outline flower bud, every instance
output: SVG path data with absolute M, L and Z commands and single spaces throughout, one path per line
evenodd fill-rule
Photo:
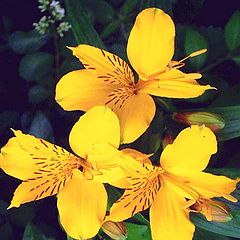
M 105 233 L 110 237 L 115 240 L 125 240 L 127 237 L 127 230 L 126 226 L 124 222 L 119 222 L 107 221 L 103 223 L 102 228 Z
M 176 121 L 190 126 L 193 125 L 204 125 L 209 128 L 214 132 L 216 132 L 225 127 L 225 122 L 223 118 L 219 115 L 214 113 L 202 112 L 175 112 L 177 113 L 173 113 L 172 118 Z
M 173 136 L 172 135 L 169 131 L 167 131 L 164 136 L 162 142 L 163 150 L 168 144 L 172 144 L 174 140 Z
M 194 204 L 189 208 L 193 211 L 198 212 L 204 215 L 208 221 L 221 222 L 227 222 L 231 220 L 232 219 L 232 215 L 230 213 L 230 208 L 223 203 L 218 201 L 208 200 L 204 200 L 204 201 L 199 203 L 199 202 Z

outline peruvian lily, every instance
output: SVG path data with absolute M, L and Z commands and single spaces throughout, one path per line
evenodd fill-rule
M 95 105 L 106 105 L 112 109 L 120 119 L 121 133 L 121 143 L 128 143 L 137 139 L 149 126 L 155 114 L 155 103 L 150 95 L 171 98 L 191 98 L 199 96 L 209 89 L 215 89 L 208 85 L 203 86 L 198 84 L 197 79 L 201 78 L 201 74 L 197 73 L 192 73 L 186 74 L 178 69 L 185 64 L 182 62 L 189 57 L 193 57 L 206 51 L 206 49 L 200 50 L 179 61 L 171 61 L 174 53 L 174 48 L 175 26 L 170 16 L 159 9 L 155 8 L 149 8 L 142 11 L 137 17 L 134 25 L 130 33 L 127 46 L 127 52 L 128 58 L 132 66 L 138 75 L 138 79 L 134 79 L 134 75 L 130 67 L 124 60 L 113 54 L 102 49 L 87 45 L 80 45 L 76 47 L 70 47 L 74 54 L 82 63 L 85 69 L 73 71 L 63 76 L 57 85 L 56 90 L 56 101 L 66 110 L 81 110 L 85 111 Z
M 210 129 L 204 126 L 200 127 L 195 125 L 190 128 L 184 129 L 177 137 L 173 143 L 166 146 L 160 158 L 160 166 L 154 166 L 146 162 L 141 164 L 136 162 L 134 168 L 125 168 L 126 173 L 131 186 L 126 189 L 123 195 L 110 209 L 110 215 L 105 219 L 118 222 L 133 216 L 137 212 L 142 211 L 150 207 L 150 221 L 152 236 L 154 240 L 164 239 L 171 240 L 179 239 L 184 240 L 191 240 L 193 236 L 195 228 L 189 218 L 189 212 L 200 212 L 210 221 L 219 221 L 223 222 L 231 219 L 227 208 L 221 202 L 213 200 L 214 197 L 223 197 L 228 200 L 235 202 L 238 201 L 230 194 L 234 191 L 239 180 L 233 180 L 224 176 L 218 176 L 202 171 L 207 167 L 210 158 L 217 150 L 217 144 L 216 137 Z
M 117 150 L 120 140 L 120 134 L 119 121 L 116 115 L 109 108 L 101 106 L 97 106 L 85 113 L 73 127 L 69 136 L 69 142 L 72 149 L 77 155 L 71 153 L 61 147 L 30 135 L 24 134 L 20 131 L 12 130 L 15 134 L 1 150 L 1 157 L 0 166 L 6 173 L 23 181 L 15 191 L 9 208 L 14 207 L 19 207 L 21 204 L 41 199 L 57 194 L 57 205 L 60 217 L 60 221 L 63 227 L 70 236 L 75 239 L 83 239 L 90 238 L 97 234 L 105 216 L 107 204 L 107 193 L 102 182 L 110 182 L 116 180 L 121 177 L 121 169 L 114 165 L 114 158 L 113 154 L 123 154 Z

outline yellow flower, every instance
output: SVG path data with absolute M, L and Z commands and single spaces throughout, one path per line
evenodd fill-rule
M 126 189 L 122 197 L 114 204 L 110 210 L 110 215 L 105 219 L 118 222 L 133 216 L 136 213 L 150 207 L 150 222 L 152 234 L 152 239 L 157 240 L 161 239 L 174 240 L 177 238 L 183 240 L 188 240 L 192 239 L 195 227 L 189 219 L 189 211 L 199 212 L 205 215 L 207 220 L 226 221 L 230 219 L 227 209 L 210 198 L 217 197 L 223 197 L 233 202 L 237 201 L 230 193 L 234 191 L 239 180 L 233 180 L 224 176 L 218 176 L 202 172 L 207 167 L 210 158 L 217 150 L 217 143 L 216 138 L 212 131 L 206 127 L 193 126 L 183 130 L 177 137 L 173 143 L 166 146 L 160 158 L 160 166 L 157 167 L 147 163 L 140 164 L 136 162 L 134 167 L 125 168 L 128 180 L 132 185 Z
M 171 98 L 190 98 L 199 96 L 212 87 L 208 85 L 204 86 L 199 85 L 195 79 L 201 78 L 201 74 L 197 73 L 192 73 L 186 74 L 177 69 L 184 65 L 183 60 L 179 61 L 171 61 L 174 53 L 174 47 L 175 27 L 171 17 L 158 8 L 149 8 L 142 11 L 137 17 L 134 25 L 130 33 L 127 46 L 127 55 L 132 66 L 139 76 L 136 82 L 132 71 L 126 62 L 117 56 L 104 50 L 88 45 L 81 45 L 70 48 L 75 56 L 81 61 L 85 68 L 81 70 L 71 72 L 63 76 L 56 88 L 56 101 L 66 110 L 81 110 L 85 111 L 95 105 L 107 105 L 117 114 L 120 120 L 121 132 L 121 142 L 128 143 L 137 139 L 149 126 L 155 113 L 155 103 L 150 95 Z M 193 57 L 206 51 L 206 49 L 193 53 L 187 57 Z
M 109 108 L 99 106 L 91 109 L 83 115 L 73 127 L 69 136 L 69 142 L 72 149 L 77 155 L 71 153 L 61 147 L 30 135 L 24 134 L 20 131 L 12 130 L 15 134 L 1 150 L 1 158 L 0 167 L 8 174 L 22 180 L 22 182 L 15 191 L 14 196 L 9 207 L 18 207 L 24 203 L 41 199 L 58 193 L 57 200 L 57 205 L 59 212 L 61 224 L 69 235 L 73 238 L 78 239 L 84 239 L 92 237 L 97 234 L 105 216 L 107 203 L 107 194 L 102 182 L 114 181 L 121 177 L 121 171 L 114 163 L 114 159 L 113 154 L 122 153 L 117 150 L 120 140 L 120 134 L 119 121 L 117 117 Z M 92 181 L 93 178 L 97 180 L 99 181 Z

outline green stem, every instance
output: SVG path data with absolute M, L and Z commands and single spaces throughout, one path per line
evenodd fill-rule
M 55 53 L 54 55 L 55 69 L 55 81 L 57 82 L 59 79 L 59 72 L 60 60 L 60 56 L 58 44 L 58 36 L 56 31 L 54 28 L 53 35 L 53 41 Z

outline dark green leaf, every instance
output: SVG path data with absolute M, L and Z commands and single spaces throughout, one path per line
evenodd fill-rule
M 236 63 L 240 65 L 240 55 L 233 57 L 233 59 Z
M 110 22 L 113 18 L 115 14 L 115 10 L 114 9 L 107 1 L 101 0 L 81 0 L 82 6 L 85 7 L 88 12 L 92 12 L 92 14 L 97 22 L 104 23 L 102 24 Z
M 232 51 L 236 49 L 240 46 L 240 11 L 236 11 L 231 17 L 225 27 L 225 40 L 227 44 L 229 50 Z
M 7 129 L 8 130 L 15 125 L 17 125 L 17 124 L 19 120 L 19 113 L 17 111 L 13 110 L 6 110 L 8 111 L 4 111 L 0 113 L 1 124 L 0 125 L 0 131 L 3 131 Z
M 102 48 L 104 48 L 104 45 L 101 40 L 99 36 L 91 24 L 87 16 L 83 7 L 82 6 L 81 1 L 69 0 L 65 0 L 68 18 L 72 26 L 72 29 L 76 39 L 77 44 L 83 44 L 83 43 L 91 45 Z
M 156 7 L 161 9 L 167 13 L 171 15 L 172 15 L 172 8 L 173 0 L 141 0 L 140 6 L 140 10 L 142 10 L 146 8 L 152 7 Z
M 11 225 L 8 223 L 6 223 L 0 226 L 0 235 L 1 239 L 5 240 L 12 239 L 13 231 Z
M 103 30 L 100 35 L 102 39 L 108 38 L 108 37 L 119 29 L 121 22 L 119 20 L 115 20 L 111 22 L 107 25 L 106 26 Z
M 10 35 L 9 39 L 8 40 L 8 44 L 12 50 L 13 50 L 17 53 L 23 54 L 24 53 L 31 53 L 36 51 L 46 43 L 48 39 L 48 36 L 46 35 L 41 35 L 35 31 L 25 32 L 21 31 L 17 31 Z
M 33 204 L 29 204 L 21 206 L 21 208 L 13 208 L 9 210 L 8 214 L 12 223 L 13 223 L 17 226 L 21 226 L 22 227 L 26 225 L 32 221 L 35 215 L 35 210 L 33 206 Z
M 25 55 L 22 59 L 20 63 L 19 69 L 19 73 L 22 78 L 29 81 L 38 81 L 42 79 L 44 77 L 51 71 L 53 64 L 53 56 L 50 54 L 42 52 L 39 52 L 31 54 Z
M 126 0 L 123 5 L 121 9 L 122 13 L 126 15 L 132 12 L 136 7 L 139 1 L 137 0 Z
M 31 87 L 28 92 L 29 103 L 30 102 L 34 104 L 37 104 L 42 102 L 46 100 L 51 94 L 51 92 L 47 89 L 41 86 L 37 85 L 32 87 Z
M 127 228 L 127 239 L 130 240 L 135 240 L 139 239 L 139 240 L 143 239 L 145 240 L 149 240 L 153 239 L 151 237 L 150 226 L 144 225 L 140 225 L 126 222 Z
M 48 238 L 41 233 L 37 228 L 37 227 L 31 224 L 28 224 L 25 229 L 22 240 L 47 240 Z
M 220 168 L 222 169 L 218 168 L 220 169 L 210 169 L 209 171 L 214 174 L 223 175 L 227 176 L 233 179 L 235 179 L 239 177 L 240 177 L 240 169 L 238 168 Z
M 51 124 L 44 114 L 42 112 L 38 111 L 35 115 L 32 122 L 29 130 L 29 134 L 31 134 L 39 138 L 42 138 L 48 140 L 53 141 L 53 132 Z
M 230 240 L 230 238 L 225 236 L 221 236 L 221 235 L 210 232 L 200 228 L 196 228 L 196 229 L 193 240 Z
M 184 44 L 184 47 L 186 55 L 188 55 L 195 51 L 199 51 L 197 50 L 208 48 L 208 44 L 207 41 L 204 36 L 197 31 L 189 27 L 186 30 L 186 36 Z M 207 57 L 207 53 L 205 53 L 191 58 L 190 59 L 191 64 L 194 68 L 194 69 L 198 70 L 205 64 Z

